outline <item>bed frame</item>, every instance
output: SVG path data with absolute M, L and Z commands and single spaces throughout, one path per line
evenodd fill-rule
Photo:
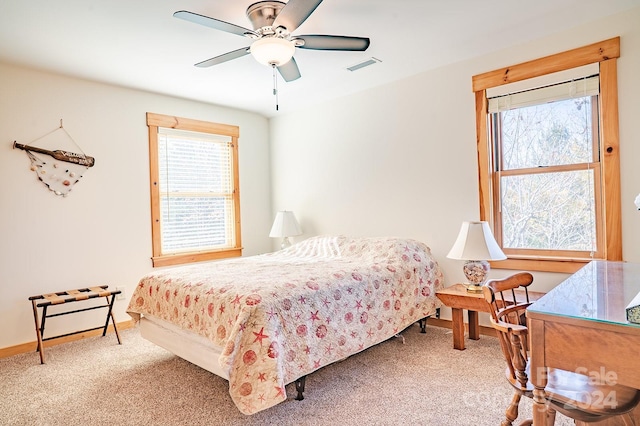
M 177 356 L 198 366 L 229 381 L 228 373 L 222 369 L 217 361 L 223 350 L 204 337 L 192 332 L 180 328 L 170 323 L 151 316 L 145 316 L 140 319 L 139 326 L 141 336 L 147 340 L 163 348 Z M 294 399 L 303 401 L 306 375 L 294 380 L 297 395 Z M 418 321 L 422 333 L 426 333 L 426 324 L 429 316 Z M 439 307 L 434 315 L 439 318 Z

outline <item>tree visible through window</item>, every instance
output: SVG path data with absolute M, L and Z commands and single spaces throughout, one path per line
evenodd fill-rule
M 151 174 L 153 257 L 154 266 L 160 266 L 234 256 L 241 254 L 237 162 L 238 127 L 165 116 L 149 113 L 147 118 L 149 129 Z

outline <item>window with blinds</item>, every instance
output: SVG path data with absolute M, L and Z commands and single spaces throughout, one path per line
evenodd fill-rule
M 154 255 L 154 266 L 159 266 L 240 255 L 239 204 L 237 170 L 237 127 L 222 125 L 162 116 L 153 114 L 151 123 L 160 125 L 149 125 L 152 178 L 152 207 Z
M 620 55 L 620 38 L 618 37 L 473 76 L 472 83 L 475 99 L 480 211 L 480 219 L 490 223 L 498 242 L 508 259 L 491 263 L 494 268 L 572 273 L 592 259 L 621 260 L 620 196 L 618 111 L 617 98 L 617 59 Z
M 233 195 L 231 153 L 231 138 L 226 136 L 210 135 L 163 128 L 158 128 L 159 181 L 161 217 L 161 243 L 163 253 L 170 254 L 196 250 L 219 249 L 234 246 L 234 222 L 228 219 L 233 218 Z
M 495 214 L 494 221 L 496 238 L 505 252 L 512 255 L 559 256 L 577 258 L 589 258 L 601 255 L 600 215 L 596 195 L 601 186 L 600 179 L 598 109 L 599 84 L 597 75 L 489 99 L 488 107 L 491 119 L 491 136 L 495 157 L 494 166 Z

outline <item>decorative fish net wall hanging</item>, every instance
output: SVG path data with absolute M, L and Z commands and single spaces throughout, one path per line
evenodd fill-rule
M 49 150 L 28 145 L 20 144 L 14 141 L 13 147 L 24 150 L 27 154 L 31 164 L 30 169 L 35 172 L 39 180 L 51 191 L 57 195 L 66 196 L 70 192 L 72 188 L 83 176 L 84 172 L 95 164 L 95 158 L 87 156 L 63 127 L 61 119 L 60 127 L 50 132 L 31 142 L 32 144 L 37 141 L 46 138 L 56 139 L 54 137 L 60 135 L 59 131 L 62 131 L 62 136 L 73 143 L 80 153 L 63 150 Z M 45 156 L 36 154 L 44 154 Z

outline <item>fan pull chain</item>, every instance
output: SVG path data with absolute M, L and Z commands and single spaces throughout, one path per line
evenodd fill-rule
M 272 63 L 273 77 L 273 93 L 275 97 L 276 107 L 276 111 L 280 110 L 279 109 L 278 94 L 277 86 L 277 82 L 276 65 Z

